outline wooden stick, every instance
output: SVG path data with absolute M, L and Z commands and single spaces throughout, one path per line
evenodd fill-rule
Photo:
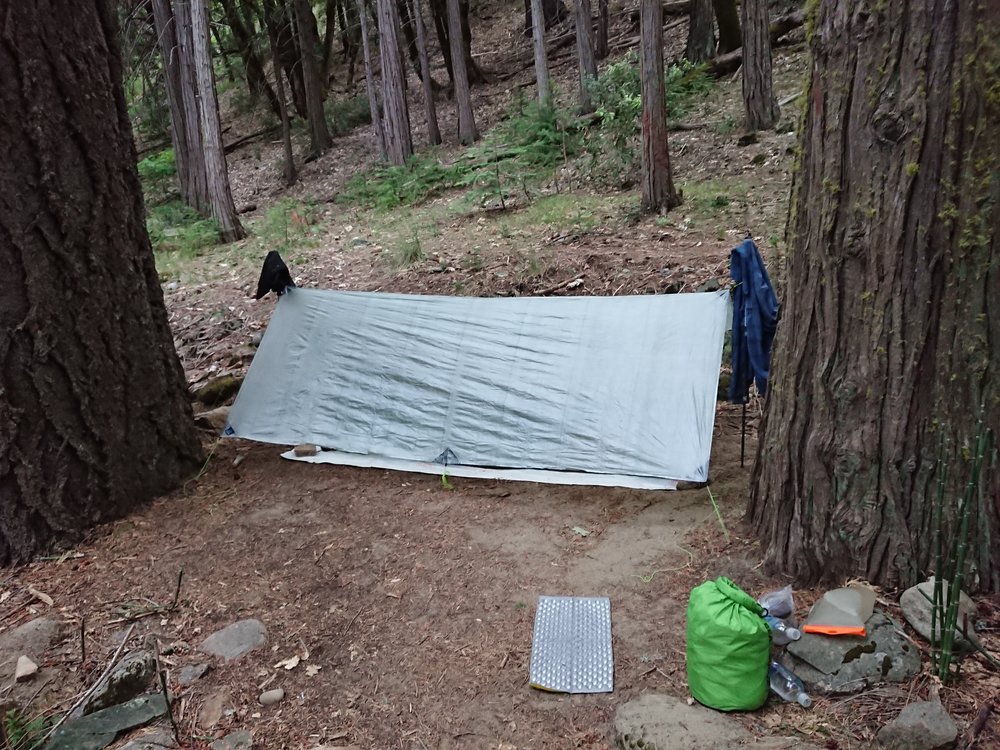
M 70 716 L 93 694 L 97 687 L 111 672 L 118 662 L 122 652 L 129 640 L 135 627 L 134 623 L 129 628 L 107 667 L 98 679 L 77 699 L 66 713 L 59 719 L 42 739 L 40 746 L 44 746 L 47 741 Z
M 585 274 L 582 274 L 550 287 L 541 290 L 535 293 L 536 296 L 544 296 L 567 287 L 576 282 L 584 280 Z

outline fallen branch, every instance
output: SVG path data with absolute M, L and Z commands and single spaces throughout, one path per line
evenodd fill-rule
M 585 274 L 580 275 L 572 278 L 555 285 L 546 288 L 536 292 L 535 296 L 543 296 L 548 295 L 560 290 L 574 285 L 578 286 L 577 281 L 582 284 Z
M 124 649 L 130 638 L 135 627 L 134 623 L 128 629 L 122 641 L 105 670 L 97 680 L 74 702 L 70 708 L 53 726 L 42 739 L 38 746 L 44 746 L 47 741 L 58 729 L 80 706 L 84 704 L 95 691 L 98 686 L 105 680 L 117 664 Z
M 770 40 L 772 45 L 777 43 L 781 37 L 804 24 L 805 16 L 803 10 L 797 10 L 776 19 L 770 26 Z M 707 63 L 709 73 L 717 77 L 735 71 L 742 65 L 743 58 L 742 47 L 732 51 L 716 57 Z
M 280 130 L 280 126 L 273 125 L 239 138 L 229 144 L 224 146 L 224 154 L 228 154 L 236 150 L 245 144 L 261 136 L 270 134 Z

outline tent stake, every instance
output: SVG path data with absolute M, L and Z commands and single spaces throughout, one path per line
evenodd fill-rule
M 745 448 L 746 424 L 746 401 L 744 401 L 742 407 L 741 432 L 741 468 L 744 468 Z

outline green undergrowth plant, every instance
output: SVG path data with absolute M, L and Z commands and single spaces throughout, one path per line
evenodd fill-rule
M 451 162 L 444 161 L 439 150 L 433 149 L 414 155 L 405 166 L 379 165 L 371 172 L 355 176 L 348 184 L 340 200 L 380 210 L 390 210 L 399 206 L 413 206 L 451 189 L 465 189 L 471 203 L 493 201 L 502 206 L 510 194 L 549 175 L 560 165 L 580 151 L 580 126 L 568 112 L 557 107 L 543 107 L 515 102 L 514 112 L 486 135 L 481 142 L 467 149 Z
M 216 220 L 204 217 L 177 199 L 149 208 L 147 212 L 147 228 L 154 251 L 158 254 L 170 254 L 186 259 L 198 256 L 203 249 L 219 243 L 219 227 Z
M 147 207 L 166 202 L 177 195 L 175 152 L 172 148 L 168 148 L 146 157 L 139 161 L 137 167 L 145 201 Z
M 934 499 L 932 526 L 933 532 L 934 578 L 931 618 L 932 673 L 943 682 L 952 681 L 959 673 L 953 666 L 956 635 L 964 632 L 967 640 L 975 646 L 974 635 L 966 632 L 967 624 L 959 621 L 959 606 L 962 589 L 970 573 L 968 554 L 975 521 L 986 501 L 984 487 L 989 484 L 987 474 L 995 468 L 996 456 L 991 429 L 986 427 L 981 412 L 970 441 L 959 453 L 966 472 L 960 492 L 953 497 L 948 490 L 953 467 L 948 464 L 949 447 L 942 428 L 938 447 L 936 492 Z M 998 666 L 997 660 L 984 652 L 994 666 Z
M 588 89 L 596 108 L 595 113 L 598 127 L 588 132 L 585 144 L 590 157 L 590 168 L 592 179 L 628 184 L 637 165 L 637 140 L 642 107 L 640 71 L 637 53 L 633 50 L 620 60 L 605 67 L 596 78 L 588 81 Z M 705 66 L 682 61 L 667 67 L 664 76 L 668 119 L 678 121 L 687 114 L 696 98 L 703 96 L 712 88 L 712 81 Z
M 362 94 L 341 99 L 335 100 L 331 97 L 327 101 L 325 107 L 327 118 L 331 125 L 332 134 L 336 136 L 342 136 L 349 133 L 359 126 L 371 124 L 371 112 L 368 98 Z
M 282 198 L 264 212 L 263 216 L 249 224 L 249 231 L 252 238 L 248 248 L 254 252 L 261 249 L 283 252 L 309 245 L 311 236 L 318 231 L 319 209 L 312 201 L 289 198 Z
M 34 750 L 41 747 L 46 737 L 49 728 L 52 722 L 49 717 L 43 716 L 29 717 L 17 709 L 7 709 L 3 717 L 3 750 Z

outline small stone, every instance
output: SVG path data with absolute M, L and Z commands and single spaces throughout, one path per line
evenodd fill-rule
M 256 332 L 251 335 L 250 340 L 250 345 L 253 347 L 259 347 L 263 337 L 263 334 L 259 332 Z
M 208 383 L 194 391 L 193 395 L 194 399 L 208 406 L 218 406 L 236 394 L 242 383 L 242 379 L 231 375 L 224 375 L 212 379 Z
M 227 689 L 219 689 L 208 695 L 205 699 L 200 710 L 198 718 L 198 724 L 202 729 L 211 730 L 222 718 L 226 703 L 230 702 L 230 695 Z
M 710 278 L 700 284 L 696 289 L 697 292 L 712 292 L 717 291 L 722 287 L 717 278 Z
M 62 626 L 58 621 L 45 617 L 38 617 L 0 635 L 0 670 L 5 675 L 10 675 L 19 659 L 23 654 L 36 661 L 62 637 Z
M 112 743 L 117 735 L 127 730 L 147 724 L 154 719 L 164 715 L 167 711 L 166 701 L 162 693 L 155 693 L 98 711 L 83 717 L 68 720 L 53 734 L 49 743 L 45 746 L 46 750 L 99 750 Z
M 740 136 L 737 141 L 737 146 L 744 147 L 758 143 L 758 138 L 756 132 L 749 132 Z
M 259 697 L 259 703 L 264 706 L 274 705 L 284 699 L 285 693 L 282 688 L 276 688 L 263 692 Z
M 221 658 L 228 662 L 236 659 L 248 652 L 264 645 L 266 641 L 266 629 L 260 621 L 255 619 L 247 619 L 232 624 L 214 633 L 204 640 L 200 648 L 204 653 Z
M 229 406 L 224 405 L 202 413 L 195 415 L 195 422 L 197 426 L 218 432 L 222 432 L 228 423 L 230 410 Z
M 881 729 L 877 736 L 879 744 L 892 750 L 933 750 L 950 746 L 957 739 L 958 727 L 939 701 L 922 701 L 907 705 L 896 719 Z
M 211 743 L 210 750 L 252 750 L 253 743 L 251 731 L 243 730 L 239 730 Z
M 300 457 L 315 456 L 319 451 L 319 447 L 314 444 L 301 444 L 294 447 L 293 452 L 295 456 Z
M 351 247 L 360 247 L 368 245 L 370 243 L 364 238 L 359 236 L 353 238 L 350 243 Z
M 904 617 L 914 630 L 926 640 L 931 641 L 932 602 L 934 593 L 934 577 L 904 591 L 900 598 L 900 607 Z M 961 624 L 966 617 L 971 621 L 976 615 L 976 604 L 962 591 L 959 600 L 957 623 Z M 960 631 L 956 630 L 955 643 L 956 647 L 966 650 L 969 646 L 966 639 Z M 943 595 L 947 598 L 949 582 L 943 580 L 942 585 Z M 940 637 L 940 623 L 937 623 L 938 637 Z
M 210 670 L 210 665 L 206 663 L 201 663 L 197 664 L 184 666 L 180 671 L 178 681 L 181 686 L 188 686 L 204 676 Z
M 38 666 L 28 657 L 23 655 L 18 658 L 15 669 L 15 681 L 19 681 L 24 680 L 36 674 L 38 670 Z
M 157 730 L 153 732 L 145 734 L 140 737 L 133 738 L 124 745 L 120 747 L 120 750 L 162 750 L 166 748 L 172 748 L 176 746 L 175 742 L 171 734 L 165 730 Z
M 752 163 L 757 166 L 763 165 L 766 161 L 767 155 L 763 153 L 758 153 L 753 156 L 751 160 Z
M 155 674 L 155 660 L 153 654 L 147 651 L 140 650 L 128 653 L 113 670 L 95 689 L 92 695 L 84 706 L 82 713 L 86 715 L 105 708 L 125 702 L 142 694 L 150 684 Z

